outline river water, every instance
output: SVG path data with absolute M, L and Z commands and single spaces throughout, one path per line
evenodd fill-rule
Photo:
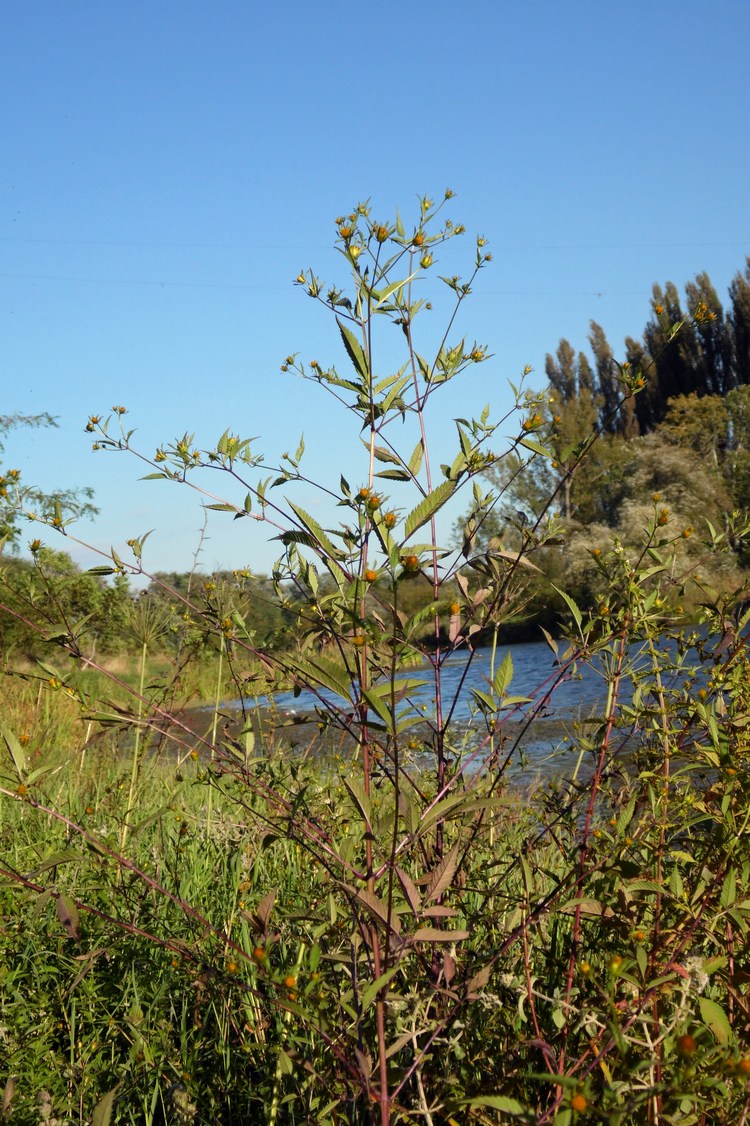
M 562 777 L 578 766 L 579 750 L 574 745 L 574 728 L 586 731 L 587 722 L 600 713 L 606 696 L 606 679 L 601 661 L 581 665 L 561 678 L 561 669 L 551 648 L 544 642 L 527 642 L 505 647 L 477 649 L 472 656 L 462 651 L 449 656 L 442 667 L 442 697 L 444 718 L 451 705 L 454 729 L 468 749 L 487 746 L 487 727 L 472 694 L 473 689 L 488 693 L 493 668 L 497 670 L 509 652 L 514 672 L 506 691 L 509 695 L 529 698 L 529 702 L 500 713 L 500 732 L 505 738 L 504 747 L 513 747 L 517 769 L 535 772 L 541 777 Z M 305 690 L 277 694 L 273 702 L 265 701 L 277 717 L 285 738 L 302 749 L 317 727 L 318 714 L 328 703 L 341 706 L 342 700 L 324 689 L 318 695 Z M 411 691 L 398 707 L 400 712 L 408 710 L 422 719 L 422 734 L 427 733 L 436 708 L 432 669 L 428 665 L 406 671 L 403 676 L 427 682 Z M 629 703 L 633 694 L 633 683 L 626 679 L 620 684 L 620 702 Z M 638 651 L 634 647 L 628 655 L 639 664 Z M 666 645 L 666 658 L 674 652 L 673 644 Z M 414 734 L 420 735 L 419 725 Z

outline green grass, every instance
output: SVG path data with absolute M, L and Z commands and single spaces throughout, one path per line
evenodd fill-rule
M 377 1035 L 368 926 L 378 920 L 359 909 L 354 880 L 320 862 L 304 824 L 355 869 L 363 856 L 362 818 L 346 781 L 351 775 L 259 749 L 251 770 L 143 755 L 126 854 L 118 853 L 131 773 L 109 732 L 82 753 L 74 701 L 61 690 L 35 697 L 27 683 L 10 694 L 5 730 L 30 731 L 28 784 L 21 783 L 6 753 L 0 811 L 0 1061 L 15 1122 L 90 1122 L 97 1105 L 102 1123 L 112 1091 L 112 1123 L 370 1123 L 374 1117 L 363 1080 Z M 592 851 L 580 899 L 575 898 L 580 819 L 566 789 L 542 791 L 527 801 L 505 797 L 477 825 L 460 877 L 448 879 L 431 924 L 467 934 L 457 942 L 409 940 L 396 957 L 385 1014 L 394 1123 L 502 1122 L 540 1119 L 556 1090 L 563 1091 L 556 1122 L 583 1121 L 582 1098 L 591 1121 L 646 1122 L 657 1097 L 662 1122 L 739 1121 L 748 1104 L 745 995 L 727 936 L 745 934 L 749 867 L 745 834 L 725 837 L 732 816 L 741 824 L 750 782 L 743 767 L 717 806 L 676 777 L 669 822 L 660 821 L 655 783 L 640 785 L 640 805 L 605 797 L 597 808 Z M 392 791 L 378 784 L 371 811 L 376 851 L 393 829 Z M 414 881 L 429 863 L 430 833 L 423 833 L 418 853 L 402 862 Z M 445 824 L 445 853 L 466 838 L 449 816 Z M 408 936 L 408 897 L 398 885 L 391 891 Z M 560 1087 L 561 1049 L 580 1062 Z M 664 950 L 677 952 L 665 969 Z

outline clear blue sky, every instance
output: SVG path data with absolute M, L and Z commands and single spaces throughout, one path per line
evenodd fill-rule
M 6 6 L 0 54 L 3 172 L 0 188 L 0 414 L 50 412 L 60 421 L 57 431 L 16 433 L 7 440 L 4 462 L 43 488 L 93 485 L 102 515 L 78 527 L 80 537 L 105 548 L 156 527 L 145 556 L 149 569 L 189 569 L 203 517 L 196 498 L 160 483 L 140 482 L 135 460 L 92 453 L 85 418 L 123 402 L 145 451 L 188 430 L 207 446 L 226 428 L 254 436 L 271 462 L 305 433 L 308 473 L 358 481 L 367 471 L 344 416 L 311 386 L 277 372 L 288 351 L 327 363 L 342 360 L 335 325 L 291 283 L 303 265 L 334 281 L 343 262 L 331 253 L 335 216 L 370 196 L 378 216 L 409 215 L 419 193 L 457 192 L 451 215 L 490 240 L 494 256 L 460 322 L 460 331 L 489 345 L 494 356 L 447 397 L 433 431 L 439 443 L 450 439 L 450 416 L 508 404 L 507 384 L 531 363 L 542 385 L 545 354 L 564 336 L 584 348 L 590 318 L 600 322 L 619 355 L 626 334 L 639 336 L 647 319 L 652 282 L 683 284 L 705 269 L 722 297 L 750 251 L 750 118 L 747 71 L 750 13 L 748 1 L 638 0 L 628 3 L 578 0 L 382 2 L 378 6 L 251 2 L 31 0 Z M 278 552 L 259 525 L 216 516 L 211 521 L 201 567 L 269 566 Z M 75 547 L 79 562 L 95 563 Z

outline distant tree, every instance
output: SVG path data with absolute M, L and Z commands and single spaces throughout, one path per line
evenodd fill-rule
M 623 399 L 620 368 L 615 359 L 613 351 L 601 326 L 592 320 L 590 324 L 589 342 L 593 353 L 596 370 L 596 390 L 600 406 L 600 424 L 605 433 L 621 435 L 626 438 L 635 437 L 638 432 L 638 425 L 635 413 L 635 402 L 633 398 Z
M 734 373 L 735 371 L 735 385 L 742 386 L 750 383 L 750 257 L 747 257 L 745 273 L 738 272 L 733 279 L 729 288 L 731 307 L 727 318 L 731 329 Z

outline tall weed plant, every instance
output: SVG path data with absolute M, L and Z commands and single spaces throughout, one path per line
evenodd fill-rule
M 38 681 L 76 696 L 92 723 L 135 724 L 118 825 L 98 825 L 59 798 L 54 764 L 31 761 L 17 731 L 5 725 L 4 821 L 23 824 L 31 844 L 3 860 L 4 898 L 28 944 L 29 925 L 46 938 L 52 983 L 29 986 L 65 997 L 64 1041 L 75 1055 L 70 1006 L 81 999 L 92 1063 L 69 1077 L 68 1114 L 84 1122 L 404 1123 L 745 1122 L 750 1108 L 746 944 L 750 908 L 748 666 L 741 598 L 706 586 L 698 561 L 733 550 L 748 531 L 737 513 L 722 530 L 681 528 L 655 495 L 638 550 L 604 542 L 590 554 L 599 576 L 597 605 L 580 608 L 565 590 L 549 591 L 566 609 L 557 637 L 548 636 L 555 670 L 530 696 L 515 694 L 512 655 L 495 660 L 467 725 L 455 717 L 465 678 L 449 693 L 445 662 L 460 653 L 468 670 L 478 651 L 523 610 L 541 548 L 566 549 L 555 493 L 541 516 L 520 520 L 516 539 L 480 547 L 483 523 L 503 499 L 484 475 L 505 458 L 523 474 L 533 462 L 551 460 L 555 422 L 544 395 L 514 386 L 512 410 L 493 421 L 489 407 L 455 420 L 455 446 L 447 455 L 429 443 L 433 399 L 489 357 L 486 347 L 459 335 L 458 316 L 492 255 L 478 237 L 465 276 L 438 275 L 451 306 L 437 335 L 419 287 L 464 228 L 444 216 L 451 192 L 439 203 L 422 197 L 413 223 L 379 220 L 366 203 L 335 221 L 344 275 L 340 288 L 303 269 L 296 283 L 329 317 L 343 348 L 345 370 L 289 354 L 281 370 L 313 383 L 363 440 L 362 467 L 342 473 L 335 489 L 305 476 L 304 443 L 270 468 L 249 437 L 228 430 L 206 451 L 187 434 L 148 454 L 136 447 L 123 406 L 87 422 L 97 450 L 130 450 L 158 478 L 196 489 L 208 507 L 271 528 L 283 547 L 273 575 L 279 598 L 296 624 L 287 650 L 267 652 L 227 592 L 212 585 L 179 599 L 186 624 L 213 642 L 242 699 L 291 684 L 314 695 L 317 728 L 340 735 L 345 763 L 288 761 L 246 712 L 239 733 L 228 725 L 217 694 L 212 720 L 199 738 L 144 674 L 147 639 L 130 714 L 88 697 L 49 661 L 39 669 Z M 533 722 L 554 713 L 556 688 L 588 666 L 602 679 L 602 702 L 571 736 L 578 765 L 571 776 L 532 792 L 532 771 L 524 775 L 523 736 Z M 147 734 L 174 741 L 181 765 L 165 771 L 165 804 L 137 784 Z M 98 667 L 81 631 L 69 623 L 53 640 L 82 667 Z M 98 571 L 143 573 L 144 538 L 129 541 L 132 560 L 115 553 Z M 5 1090 L 8 1113 L 40 1095 L 27 1072 Z M 467 510 L 458 547 L 438 532 L 461 495 Z M 619 367 L 623 402 L 647 387 L 648 371 Z M 297 501 L 301 484 L 341 517 L 321 522 Z M 568 474 L 578 471 L 597 436 L 595 431 L 564 452 Z M 128 1012 L 117 1017 L 116 965 L 127 966 Z M 702 623 L 685 624 L 682 602 L 702 604 Z M 703 553 L 679 550 L 688 535 L 703 540 Z M 119 1032 L 104 1049 L 101 1032 L 109 1019 Z M 44 834 L 56 840 L 32 861 Z M 430 591 L 415 610 L 416 584 Z

